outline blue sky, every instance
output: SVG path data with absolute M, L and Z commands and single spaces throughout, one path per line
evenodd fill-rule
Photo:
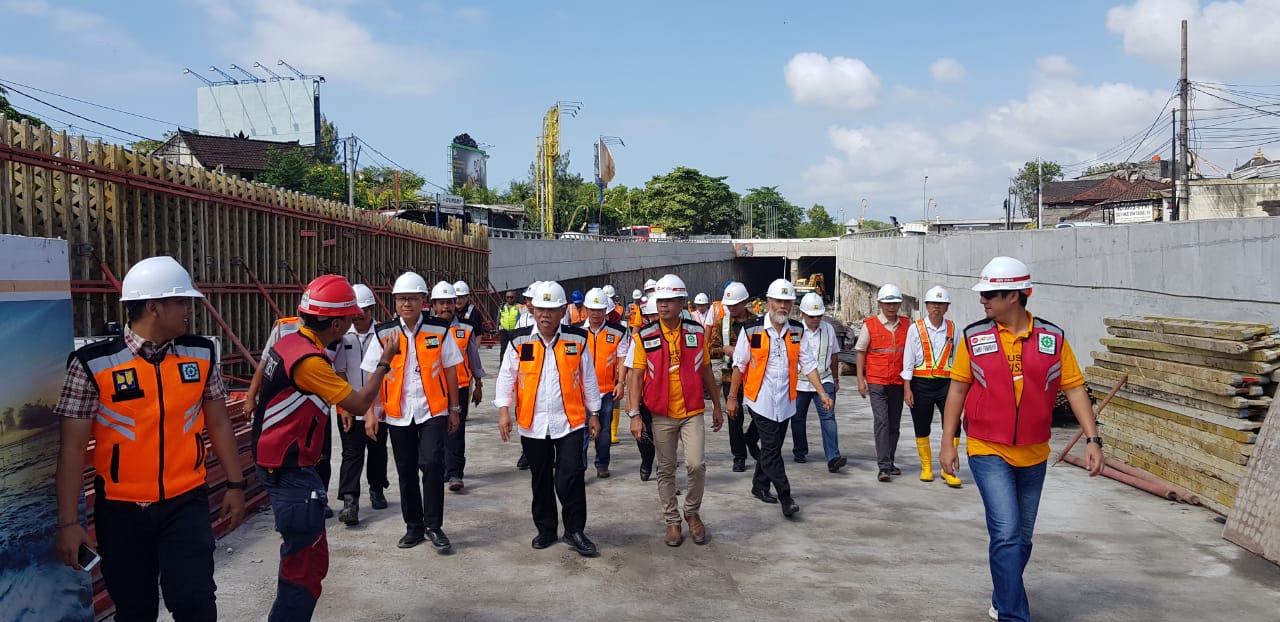
M 120 3 L 35 0 L 0 0 L 7 41 L 0 48 L 0 77 L 188 126 L 195 126 L 195 80 L 181 70 L 286 60 L 307 72 L 324 74 L 323 110 L 344 134 L 354 132 L 396 162 L 447 186 L 446 143 L 462 131 L 490 145 L 489 184 L 526 177 L 542 115 L 557 100 L 583 101 L 581 115 L 563 121 L 562 148 L 571 151 L 572 169 L 591 177 L 591 145 L 598 134 L 621 136 L 615 183 L 637 185 L 680 164 L 726 177 L 735 190 L 775 184 L 796 204 L 823 203 L 834 216 L 854 217 L 861 197 L 869 202 L 868 218 L 916 218 L 926 193 L 937 201 L 942 217 L 995 216 L 1016 165 L 1038 155 L 1065 163 L 1085 162 L 1151 126 L 1176 86 L 1178 19 L 1192 18 L 1192 79 L 1269 82 L 1280 55 L 1280 1 L 1129 0 L 1050 2 L 482 2 L 462 3 L 379 0 L 184 0 Z M 159 137 L 169 126 L 53 98 L 50 102 L 133 133 Z M 116 135 L 11 93 L 13 103 L 65 124 Z M 1134 145 L 1137 159 L 1157 150 L 1169 134 L 1164 124 L 1148 142 Z M 1227 167 L 1253 151 L 1245 147 L 1208 155 Z M 378 163 L 368 151 L 361 164 Z
M 0 407 L 19 406 L 29 400 L 33 401 L 42 399 L 52 405 L 57 399 L 66 367 L 67 356 L 74 347 L 71 340 L 72 330 L 71 305 L 69 299 L 57 300 L 19 301 L 0 302 L 0 342 L 21 345 L 0 350 L 0 367 L 6 371 L 0 378 L 0 396 L 5 397 Z

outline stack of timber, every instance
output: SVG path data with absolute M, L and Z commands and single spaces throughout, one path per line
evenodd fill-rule
M 1091 353 L 1095 364 L 1086 368 L 1086 379 L 1093 390 L 1104 393 L 1126 373 L 1129 381 L 1099 417 L 1107 454 L 1196 493 L 1203 504 L 1222 514 L 1229 514 L 1255 448 L 1256 436 L 1271 405 L 1280 371 L 1280 329 L 1266 324 L 1213 321 L 1185 318 L 1124 316 L 1104 319 L 1109 336 L 1100 341 L 1108 349 Z

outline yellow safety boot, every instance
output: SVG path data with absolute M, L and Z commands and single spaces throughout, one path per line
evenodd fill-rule
M 962 481 L 956 476 L 948 474 L 944 471 L 942 474 L 943 479 L 947 485 L 953 488 L 960 488 L 962 485 Z M 953 445 L 958 450 L 960 439 L 957 437 L 953 439 Z
M 611 444 L 618 444 L 619 442 L 618 434 L 619 418 L 619 408 L 615 407 L 611 423 Z
M 921 469 L 920 480 L 926 482 L 933 481 L 932 460 L 930 441 L 929 437 L 916 437 L 917 447 L 921 463 Z

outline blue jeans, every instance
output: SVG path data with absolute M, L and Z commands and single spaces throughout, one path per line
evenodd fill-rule
M 808 409 L 811 402 L 815 404 L 819 418 L 824 453 L 828 464 L 841 456 L 838 446 L 838 436 L 834 408 L 827 409 L 823 407 L 816 391 L 797 391 L 796 415 L 791 418 L 791 428 L 793 439 L 793 456 L 806 457 L 808 452 L 806 425 Z M 826 382 L 822 385 L 825 392 L 834 400 L 835 396 L 835 386 L 833 382 Z
M 596 451 L 596 459 L 594 464 L 596 468 L 608 468 L 610 462 L 611 436 L 611 429 L 615 398 L 614 392 L 601 394 L 601 406 L 599 414 L 600 433 L 595 441 Z M 582 465 L 588 464 L 588 448 L 592 444 L 588 431 L 584 436 L 583 442 Z
M 998 456 L 969 456 L 968 463 L 984 503 L 989 539 L 989 563 L 993 584 L 992 603 L 998 611 L 1000 621 L 1026 622 L 1030 620 L 1029 604 L 1023 580 L 1023 573 L 1032 553 L 1032 538 L 1045 476 L 1047 462 L 1028 467 L 1013 467 Z

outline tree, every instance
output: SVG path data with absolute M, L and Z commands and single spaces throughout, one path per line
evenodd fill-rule
M 742 204 L 752 216 L 752 231 L 747 233 L 751 236 L 778 238 L 790 238 L 795 237 L 802 218 L 802 210 L 785 199 L 778 191 L 775 185 L 748 189 L 747 194 L 742 197 Z
M 4 95 L 7 91 L 0 86 L 0 115 L 10 120 L 17 121 L 26 121 L 32 125 L 44 127 L 45 123 L 37 117 L 20 112 L 13 107 Z
M 178 132 L 174 130 L 170 130 L 163 133 L 163 140 L 147 139 L 143 139 L 129 143 L 129 148 L 136 153 L 144 155 L 150 155 L 162 146 Z
M 1050 161 L 1045 162 L 1027 161 L 1014 179 L 1014 192 L 1022 206 L 1023 215 L 1033 219 L 1037 219 L 1038 204 L 1037 197 L 1040 184 L 1059 180 L 1063 178 L 1063 172 L 1061 167 L 1058 163 Z
M 286 149 L 271 149 L 267 151 L 265 170 L 257 177 L 257 181 L 289 190 L 303 192 L 306 185 L 307 174 L 312 165 L 311 156 L 298 148 L 288 148 Z
M 321 118 L 321 129 L 320 138 L 321 144 L 316 151 L 316 163 L 323 165 L 333 165 L 338 163 L 338 145 L 341 141 L 335 124 L 330 121 L 322 113 Z
M 342 168 L 334 165 L 316 165 L 308 168 L 305 173 L 302 192 L 322 198 L 345 203 L 348 199 L 348 176 Z
M 401 170 L 390 167 L 370 166 L 359 170 L 356 177 L 356 203 L 362 207 L 380 209 L 394 208 L 397 195 L 397 171 L 399 175 L 399 201 L 420 200 L 420 194 L 425 184 L 424 178 L 410 169 Z
M 1125 167 L 1122 163 L 1110 162 L 1091 166 L 1085 169 L 1081 175 L 1081 177 L 1085 177 L 1098 174 L 1106 173 L 1110 173 Z
M 842 235 L 844 226 L 834 221 L 824 206 L 815 203 L 806 213 L 806 222 L 797 227 L 797 237 L 832 237 Z
M 727 177 L 711 177 L 689 167 L 677 167 L 668 174 L 651 178 L 646 184 L 644 193 L 641 198 L 641 211 L 649 221 L 639 224 L 662 225 L 675 233 L 700 234 L 734 234 L 742 221 L 736 196 L 724 181 Z

